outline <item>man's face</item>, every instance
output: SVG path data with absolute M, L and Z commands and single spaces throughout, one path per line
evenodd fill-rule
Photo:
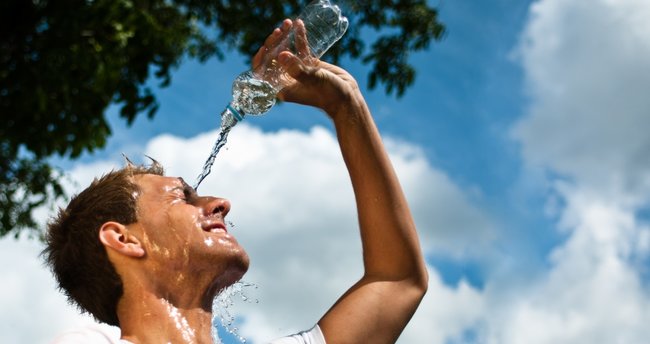
M 248 267 L 249 259 L 244 250 L 227 230 L 224 219 L 230 209 L 229 201 L 221 198 L 197 196 L 196 191 L 179 178 L 146 174 L 135 176 L 134 180 L 141 189 L 137 201 L 137 226 L 141 228 L 142 244 L 145 249 L 146 258 L 152 264 L 153 272 L 165 275 L 169 274 L 181 282 L 192 274 L 208 272 L 215 272 L 217 276 L 230 276 L 235 279 L 232 283 L 241 277 Z

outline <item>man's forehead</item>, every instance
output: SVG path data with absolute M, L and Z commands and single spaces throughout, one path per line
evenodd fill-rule
M 157 190 L 163 191 L 168 188 L 183 187 L 187 185 L 183 179 L 179 177 L 166 176 L 162 176 L 153 174 L 141 174 L 133 176 L 133 181 L 140 187 L 141 191 L 146 192 L 150 191 Z

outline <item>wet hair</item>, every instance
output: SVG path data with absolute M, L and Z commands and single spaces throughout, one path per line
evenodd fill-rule
M 162 165 L 152 159 L 152 164 L 148 166 L 133 165 L 127 158 L 128 164 L 122 169 L 111 171 L 100 178 L 96 178 L 86 189 L 73 197 L 65 209 L 59 209 L 58 215 L 50 220 L 47 226 L 46 239 L 46 247 L 42 253 L 46 263 L 54 274 L 60 290 L 67 296 L 68 302 L 76 306 L 83 312 L 91 313 L 98 321 L 119 327 L 119 320 L 117 314 L 117 304 L 123 293 L 123 283 L 109 259 L 106 250 L 99 238 L 99 229 L 106 222 L 113 221 L 126 225 L 137 222 L 137 209 L 136 204 L 139 188 L 132 177 L 136 175 L 147 174 L 164 175 Z

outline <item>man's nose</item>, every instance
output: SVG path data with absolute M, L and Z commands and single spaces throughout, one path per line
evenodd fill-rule
M 203 203 L 203 208 L 207 215 L 221 213 L 222 217 L 226 216 L 230 210 L 231 204 L 229 200 L 223 198 L 213 197 L 204 197 L 205 201 Z

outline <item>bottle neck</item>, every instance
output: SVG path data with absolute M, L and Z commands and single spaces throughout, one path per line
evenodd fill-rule
M 244 119 L 244 113 L 236 108 L 231 102 L 226 107 L 221 114 L 221 130 L 228 130 L 236 125 L 236 124 Z
M 244 113 L 239 110 L 231 103 L 229 103 L 226 108 L 226 111 L 231 113 L 232 117 L 234 118 L 236 122 L 242 121 L 244 117 Z

